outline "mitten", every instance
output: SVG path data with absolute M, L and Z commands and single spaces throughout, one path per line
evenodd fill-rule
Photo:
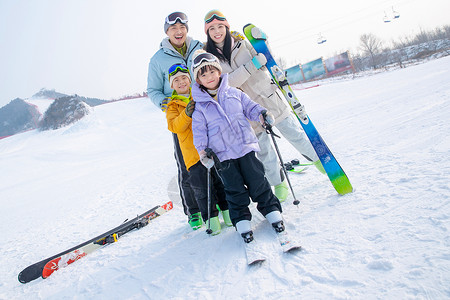
M 245 69 L 251 74 L 252 74 L 258 69 L 265 65 L 267 61 L 264 55 L 259 53 L 260 54 L 255 55 L 252 59 L 245 64 L 244 65 Z
M 195 104 L 194 100 L 191 100 L 187 105 L 185 109 L 186 115 L 191 118 L 193 113 L 195 108 Z
M 205 150 L 203 150 L 199 152 L 200 160 L 203 165 L 207 168 L 209 169 L 213 167 L 214 166 L 214 162 L 213 158 L 209 158 Z
M 258 70 L 259 69 L 267 63 L 267 59 L 266 58 L 262 53 L 258 53 L 257 55 L 252 58 L 252 62 L 255 66 Z
M 275 118 L 274 118 L 273 114 L 265 110 L 264 111 L 263 110 L 259 116 L 260 122 L 263 126 L 266 124 L 266 123 L 272 126 L 273 126 L 275 122 Z
M 171 100 L 171 98 L 170 97 L 166 97 L 162 100 L 161 105 L 161 110 L 164 112 L 166 112 L 168 104 Z

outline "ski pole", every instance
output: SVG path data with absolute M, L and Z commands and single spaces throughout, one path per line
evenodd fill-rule
M 211 172 L 211 168 L 208 168 L 207 171 L 207 196 L 208 214 L 208 227 L 206 231 L 207 234 L 211 234 L 212 233 L 210 221 L 211 211 L 211 191 L 210 184 Z
M 266 119 L 266 112 L 263 112 L 264 123 L 263 127 L 266 131 L 266 133 L 270 134 L 271 137 L 277 153 L 283 171 L 287 180 L 292 194 L 294 199 L 293 204 L 297 206 L 300 202 L 301 201 L 297 200 L 290 181 L 287 170 L 285 168 L 283 160 L 277 144 L 275 138 L 276 137 L 280 138 L 279 136 L 274 133 L 272 129 L 272 125 L 269 124 Z
M 208 169 L 207 167 L 207 195 L 208 215 L 208 227 L 206 231 L 207 234 L 211 234 L 212 233 L 210 221 L 211 213 L 211 168 L 213 167 L 209 167 Z M 206 148 L 205 150 L 207 158 L 212 158 L 214 153 L 211 148 Z

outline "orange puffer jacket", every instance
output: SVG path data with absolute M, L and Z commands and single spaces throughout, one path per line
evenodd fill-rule
M 192 122 L 192 118 L 186 115 L 185 109 L 189 101 L 192 97 L 188 98 L 180 95 L 177 95 L 175 91 L 172 95 L 172 99 L 169 103 L 167 108 L 166 115 L 169 130 L 177 135 L 184 160 L 187 170 L 192 166 L 197 163 L 200 159 L 199 155 L 193 143 Z

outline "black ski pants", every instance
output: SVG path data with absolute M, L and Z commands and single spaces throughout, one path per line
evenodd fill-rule
M 249 207 L 250 199 L 257 204 L 257 210 L 264 216 L 273 211 L 282 211 L 281 205 L 278 199 L 273 193 L 265 175 L 262 163 L 256 157 L 253 151 L 240 158 L 223 161 L 218 171 L 224 185 L 227 199 L 229 206 L 230 217 L 234 225 L 241 220 L 251 220 L 251 215 Z
M 186 168 L 179 143 L 177 135 L 174 133 L 172 133 L 173 137 L 174 149 L 174 156 L 177 164 L 178 172 L 178 184 L 183 207 L 184 209 L 184 213 L 188 216 L 195 213 L 199 213 L 199 208 L 192 189 L 189 182 L 189 173 Z
M 208 187 L 207 183 L 208 171 L 206 167 L 202 165 L 199 160 L 195 165 L 191 166 L 189 170 L 189 174 L 190 184 L 194 192 L 194 194 L 201 212 L 204 223 L 208 220 Z M 211 217 L 217 217 L 219 212 L 216 206 L 217 203 L 221 211 L 228 210 L 228 205 L 223 184 L 215 169 L 216 168 L 211 168 L 210 174 L 211 202 Z

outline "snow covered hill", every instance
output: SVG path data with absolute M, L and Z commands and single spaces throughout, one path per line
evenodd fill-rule
M 0 141 L 0 224 L 2 231 L 0 246 L 2 272 L 0 276 L 0 299 L 343 299 L 444 299 L 450 297 L 450 137 L 450 56 L 423 64 L 353 80 L 336 82 L 297 92 L 317 128 L 345 170 L 355 189 L 351 195 L 339 196 L 325 176 L 313 169 L 290 176 L 301 205 L 294 207 L 290 198 L 283 206 L 287 229 L 302 242 L 303 250 L 290 254 L 282 254 L 270 226 L 256 212 L 253 220 L 256 238 L 263 243 L 269 260 L 258 266 L 247 267 L 241 237 L 231 228 L 225 228 L 219 236 L 209 237 L 203 230 L 191 232 L 179 202 L 175 202 L 175 208 L 143 229 L 127 234 L 116 243 L 103 248 L 46 278 L 23 285 L 17 281 L 17 274 L 27 266 L 62 251 L 108 230 L 156 205 L 168 202 L 172 188 L 169 184 L 176 173 L 171 140 L 163 114 L 144 98 L 97 106 L 91 114 L 73 125 L 54 131 L 24 133 Z M 289 144 L 281 139 L 279 145 L 285 160 L 300 157 Z

